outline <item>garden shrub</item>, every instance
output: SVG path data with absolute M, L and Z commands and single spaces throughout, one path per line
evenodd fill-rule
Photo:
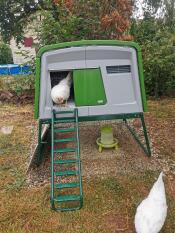
M 6 76 L 0 76 L 0 80 L 2 81 L 3 79 L 3 87 L 0 88 L 1 90 L 8 91 L 12 92 L 19 96 L 26 93 L 33 95 L 34 93 L 34 74 L 29 74 L 31 75 L 24 75 Z
M 154 18 L 149 18 L 136 22 L 134 20 L 131 28 L 131 32 L 134 36 L 136 42 L 138 42 L 142 49 L 143 61 L 145 81 L 146 91 L 147 95 L 156 97 L 167 96 L 175 96 L 175 72 L 174 68 L 175 62 L 175 37 L 173 31 L 167 27 L 162 25 L 164 23 L 159 19 L 158 21 Z
M 6 44 L 2 43 L 0 43 L 0 64 L 12 64 L 13 62 L 12 52 L 10 47 Z
M 143 63 L 144 61 L 145 81 L 147 94 L 151 96 L 155 96 L 156 98 L 162 96 L 171 96 L 175 95 L 175 70 L 174 72 L 175 59 L 174 44 L 173 40 L 174 40 L 172 35 L 166 32 L 167 33 L 158 32 L 155 37 L 153 41 L 148 41 L 143 45 L 142 46 L 144 52 Z

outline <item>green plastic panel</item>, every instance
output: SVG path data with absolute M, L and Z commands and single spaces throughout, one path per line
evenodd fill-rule
M 74 70 L 73 73 L 74 91 L 75 101 L 75 105 L 78 106 L 91 106 L 102 105 L 106 104 L 106 96 L 100 69 L 98 68 L 99 69 L 94 68 L 96 69 L 86 69 Z

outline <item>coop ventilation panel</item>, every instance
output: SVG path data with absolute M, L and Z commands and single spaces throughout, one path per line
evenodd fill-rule
M 117 65 L 115 66 L 107 66 L 106 69 L 108 74 L 125 73 L 130 73 L 131 71 L 131 66 L 129 65 Z

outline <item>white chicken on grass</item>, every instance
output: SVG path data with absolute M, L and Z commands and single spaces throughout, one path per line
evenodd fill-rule
M 136 232 L 139 233 L 157 233 L 160 231 L 164 224 L 167 214 L 167 207 L 166 200 L 165 189 L 163 181 L 163 172 L 161 172 L 158 179 L 154 184 L 147 198 L 143 200 L 139 206 L 138 205 L 137 211 L 135 217 L 135 224 Z
M 71 72 L 69 72 L 67 76 L 65 77 L 67 78 L 62 79 L 59 83 L 52 88 L 51 93 L 51 97 L 54 103 L 59 104 L 61 104 L 59 105 L 66 103 L 70 96 L 70 90 L 72 81 L 71 76 Z

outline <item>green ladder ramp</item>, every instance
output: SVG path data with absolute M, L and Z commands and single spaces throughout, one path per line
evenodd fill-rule
M 82 177 L 81 174 L 80 148 L 79 135 L 78 108 L 73 110 L 65 111 L 57 111 L 53 110 L 52 114 L 51 135 L 52 133 L 51 150 L 51 208 L 56 211 L 67 211 L 76 210 L 80 209 L 83 205 Z M 71 147 L 67 146 L 71 143 Z

